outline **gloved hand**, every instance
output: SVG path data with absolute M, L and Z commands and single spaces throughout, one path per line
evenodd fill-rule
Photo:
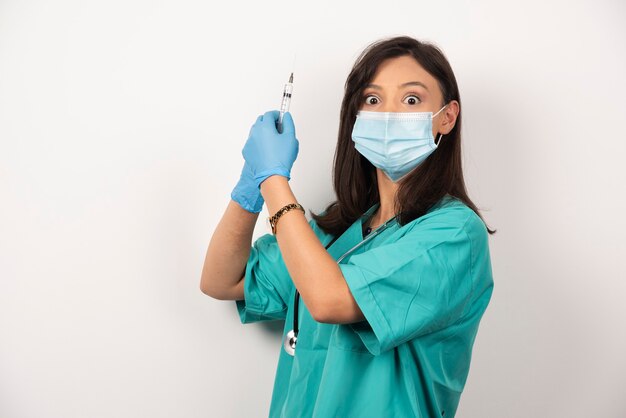
M 276 126 L 280 111 L 272 110 L 258 117 L 251 129 L 247 141 L 242 150 L 242 154 L 252 173 L 256 187 L 260 189 L 260 184 L 270 176 L 276 174 L 281 175 L 290 180 L 290 172 L 299 150 L 299 142 L 295 136 L 295 127 L 291 114 L 287 111 L 283 117 L 282 133 L 278 132 Z
M 261 212 L 264 203 L 264 199 L 260 192 L 259 188 L 256 184 L 249 165 L 245 161 L 239 180 L 237 184 L 231 193 L 231 198 L 236 202 L 244 209 L 252 213 L 257 213 Z

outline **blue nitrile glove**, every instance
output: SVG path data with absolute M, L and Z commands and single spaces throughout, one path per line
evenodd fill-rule
M 244 209 L 252 213 L 259 213 L 262 209 L 264 203 L 264 199 L 260 192 L 259 188 L 256 184 L 254 180 L 253 174 L 248 163 L 244 160 L 244 165 L 241 172 L 239 181 L 231 193 L 231 198 L 239 204 Z M 258 122 L 262 119 L 262 115 L 257 118 L 256 122 Z M 250 136 L 252 132 L 252 126 L 248 135 Z
M 276 174 L 281 175 L 290 180 L 290 172 L 299 150 L 299 142 L 295 136 L 295 126 L 290 113 L 286 112 L 283 117 L 283 132 L 279 133 L 276 127 L 280 111 L 272 110 L 259 117 L 251 129 L 250 134 L 242 151 L 243 156 L 251 170 L 256 186 L 260 189 L 260 184 L 269 177 Z
M 239 180 L 237 184 L 231 193 L 231 198 L 236 202 L 244 209 L 252 213 L 257 213 L 261 212 L 264 203 L 264 199 L 260 192 L 259 188 L 256 184 L 252 175 L 252 172 L 247 162 L 245 162 Z

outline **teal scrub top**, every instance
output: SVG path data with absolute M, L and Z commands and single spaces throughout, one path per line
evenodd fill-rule
M 299 332 L 294 357 L 285 352 L 282 340 L 275 343 L 279 356 L 270 408 L 269 417 L 360 417 L 454 417 L 468 375 L 473 345 L 481 319 L 491 298 L 493 282 L 487 231 L 483 221 L 461 201 L 448 195 L 425 214 L 401 227 L 396 222 L 343 259 L 339 266 L 355 300 L 366 319 L 352 324 L 331 324 L 314 321 L 301 297 L 299 304 Z M 245 270 L 244 299 L 235 302 L 242 323 L 284 319 L 283 339 L 292 326 L 295 290 L 274 235 L 267 233 L 254 242 Z M 344 232 L 327 250 L 335 260 L 364 239 L 362 225 L 380 204 L 376 203 Z M 334 238 L 320 229 L 312 218 L 308 223 L 325 247 Z

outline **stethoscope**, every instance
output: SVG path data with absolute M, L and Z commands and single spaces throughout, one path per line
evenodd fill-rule
M 285 335 L 284 342 L 284 349 L 289 355 L 294 356 L 298 332 L 299 332 L 298 323 L 299 299 L 299 293 L 297 289 L 295 291 L 293 325 L 292 329 Z M 338 263 L 349 254 L 386 229 L 396 221 L 396 217 L 394 216 L 376 229 L 368 234 L 363 240 L 354 246 L 336 260 Z M 337 240 L 339 236 L 333 238 L 329 244 L 325 248 L 327 249 Z

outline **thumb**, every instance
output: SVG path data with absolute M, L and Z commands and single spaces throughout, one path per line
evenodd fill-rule
M 287 134 L 296 136 L 295 135 L 295 125 L 292 116 L 290 112 L 286 112 L 283 116 L 282 128 L 283 130 L 282 134 Z

